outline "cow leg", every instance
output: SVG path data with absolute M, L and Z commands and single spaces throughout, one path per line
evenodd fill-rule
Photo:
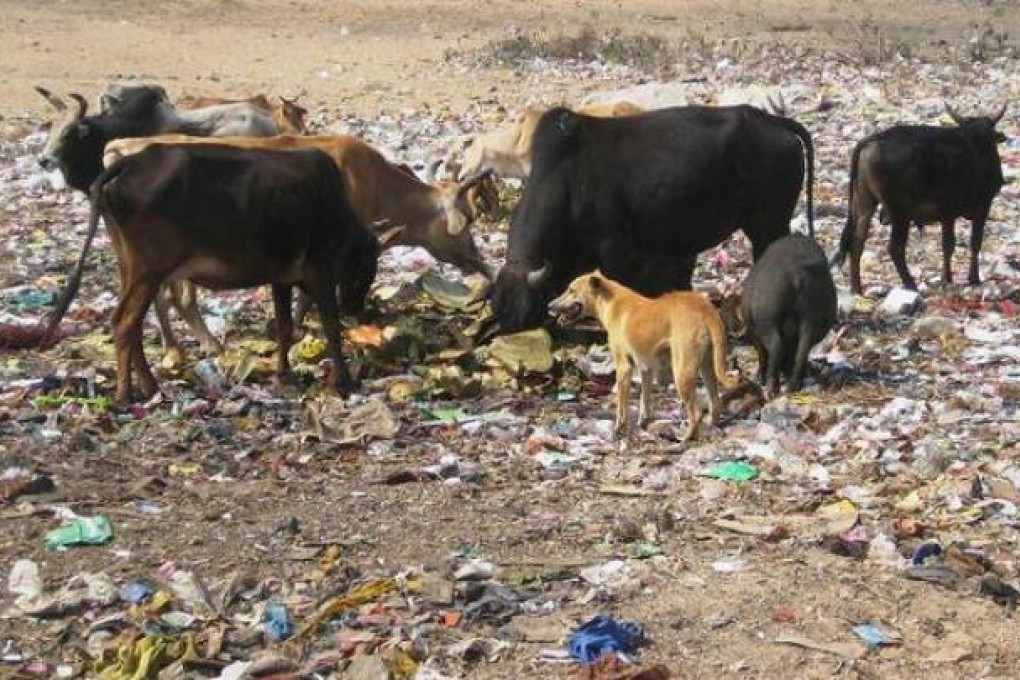
M 971 232 L 970 257 L 970 261 L 968 277 L 968 283 L 972 285 L 980 285 L 981 281 L 979 269 L 979 255 L 982 247 L 985 223 L 987 218 L 987 213 L 984 213 L 972 221 Z
M 154 309 L 158 324 L 164 356 L 163 364 L 167 367 L 174 368 L 181 366 L 184 358 L 182 349 L 173 331 L 169 317 L 169 307 L 172 302 L 172 286 L 168 285 L 161 288 L 154 301 Z
M 860 295 L 863 290 L 860 271 L 860 263 L 869 234 L 873 215 L 878 206 L 873 197 L 860 186 L 850 207 L 851 215 L 849 219 L 853 219 L 853 231 L 849 247 L 850 277 L 851 289 L 853 293 Z
M 907 241 L 909 233 L 909 222 L 901 219 L 895 219 L 892 225 L 888 252 L 905 288 L 916 291 L 917 286 L 907 267 L 905 254 Z
M 298 292 L 296 306 L 294 314 L 294 323 L 296 328 L 301 328 L 304 324 L 304 320 L 312 304 L 312 300 L 311 296 L 299 288 Z
M 340 314 L 336 294 L 336 286 L 332 281 L 327 279 L 315 288 L 315 301 L 318 308 L 327 342 L 327 352 L 334 363 L 326 379 L 327 385 L 338 390 L 342 394 L 346 395 L 355 389 L 356 384 L 351 375 L 342 353 L 342 344 Z
M 951 262 L 956 245 L 954 226 L 955 220 L 951 218 L 944 218 L 941 222 L 942 253 L 943 257 L 942 262 L 942 281 L 945 286 L 950 286 L 952 282 Z
M 142 325 L 149 306 L 159 291 L 159 285 L 151 279 L 136 278 L 124 286 L 120 302 L 114 316 L 115 322 L 114 337 L 117 360 L 117 381 L 115 398 L 118 403 L 125 404 L 130 400 L 131 370 L 132 362 L 139 373 L 143 395 L 148 398 L 158 390 L 158 384 L 144 356 L 142 344 Z
M 682 259 L 679 264 L 677 278 L 677 290 L 691 290 L 693 274 L 697 260 L 696 256 L 690 256 Z
M 294 334 L 292 311 L 292 287 L 287 284 L 273 284 L 271 287 L 274 306 L 278 344 L 277 371 L 277 382 L 282 384 L 290 380 L 293 376 L 288 357 L 289 350 L 293 342 Z
M 206 324 L 198 306 L 197 297 L 197 287 L 189 281 L 181 281 L 172 284 L 172 290 L 174 294 L 174 301 L 180 314 L 194 334 L 202 349 L 207 354 L 217 355 L 222 353 L 224 349 L 222 344 L 210 330 Z

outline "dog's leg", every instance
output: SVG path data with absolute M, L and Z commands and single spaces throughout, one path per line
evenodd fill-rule
M 616 368 L 616 384 L 617 396 L 615 434 L 618 439 L 627 435 L 627 412 L 632 375 L 632 368 L 629 358 L 624 352 L 613 351 L 614 361 Z
M 646 367 L 641 369 L 640 373 L 641 377 L 641 389 L 639 407 L 639 427 L 645 427 L 650 419 L 651 408 L 650 403 L 651 393 L 653 388 L 656 368 L 652 367 Z
M 690 441 L 696 437 L 702 416 L 701 410 L 697 402 L 695 389 L 698 369 L 697 364 L 693 361 L 683 362 L 684 357 L 675 354 L 673 358 L 673 368 L 674 380 L 679 398 L 686 407 L 688 422 L 688 430 L 683 439 L 684 443 Z
M 709 423 L 713 425 L 717 424 L 720 415 L 723 409 L 719 395 L 718 382 L 714 364 L 711 344 L 706 344 L 701 351 L 700 366 L 701 376 L 704 382 L 709 399 Z

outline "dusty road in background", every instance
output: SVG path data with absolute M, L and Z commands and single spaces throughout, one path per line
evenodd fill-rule
M 672 45 L 719 39 L 753 43 L 775 40 L 833 48 L 852 56 L 882 43 L 935 54 L 989 30 L 1020 33 L 1020 14 L 1007 2 L 963 2 L 959 0 L 905 0 L 891 3 L 866 0 L 676 1 L 644 0 L 535 3 L 530 0 L 509 0 L 491 3 L 468 0 L 397 2 L 375 1 L 312 2 L 267 0 L 156 1 L 118 2 L 99 0 L 27 2 L 0 0 L 0 115 L 44 114 L 45 104 L 31 88 L 38 83 L 60 92 L 79 91 L 92 98 L 108 81 L 135 77 L 160 82 L 175 96 L 183 93 L 245 95 L 255 92 L 306 93 L 309 102 L 366 115 L 403 106 L 447 105 L 457 111 L 469 102 L 495 94 L 509 106 L 529 99 L 512 70 L 496 68 L 465 73 L 443 62 L 449 50 L 467 52 L 510 35 L 514 28 L 553 36 L 589 26 L 598 33 L 616 29 L 626 33 L 645 32 L 665 38 Z M 565 84 L 564 98 L 585 90 L 585 83 Z

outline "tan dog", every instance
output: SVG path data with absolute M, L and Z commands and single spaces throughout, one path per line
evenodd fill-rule
M 703 294 L 696 292 L 671 292 L 657 298 L 647 298 L 608 278 L 597 271 L 577 277 L 562 295 L 550 303 L 549 309 L 561 323 L 569 323 L 587 315 L 595 316 L 607 330 L 609 346 L 615 364 L 617 396 L 615 430 L 618 437 L 627 431 L 627 411 L 632 373 L 635 365 L 640 372 L 641 384 L 639 419 L 643 424 L 648 418 L 650 392 L 655 373 L 669 358 L 679 397 L 686 406 L 689 428 L 683 441 L 691 441 L 696 435 L 703 415 L 696 401 L 695 384 L 700 371 L 710 399 L 709 420 L 714 424 L 721 408 L 718 386 L 720 382 L 727 390 L 736 387 L 739 382 L 726 374 L 726 334 L 719 314 Z

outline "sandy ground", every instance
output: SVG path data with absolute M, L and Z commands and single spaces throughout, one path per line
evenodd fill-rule
M 459 110 L 469 102 L 496 94 L 509 107 L 528 100 L 512 70 L 494 69 L 468 75 L 452 70 L 442 59 L 449 50 L 467 51 L 508 35 L 515 27 L 552 36 L 590 25 L 596 31 L 646 32 L 663 37 L 673 44 L 716 38 L 750 42 L 776 40 L 841 48 L 851 53 L 883 41 L 935 52 L 991 29 L 1016 34 L 1020 16 L 1003 1 L 906 0 L 892 4 L 865 0 L 848 4 L 840 0 L 759 0 L 752 2 L 645 0 L 543 3 L 515 0 L 490 4 L 464 0 L 405 2 L 364 1 L 326 2 L 282 2 L 274 0 L 216 0 L 209 2 L 119 2 L 88 0 L 81 2 L 1 0 L 0 5 L 3 68 L 0 77 L 0 115 L 44 114 L 46 105 L 31 88 L 38 83 L 59 92 L 78 91 L 93 95 L 112 79 L 135 78 L 159 81 L 173 93 L 244 95 L 259 91 L 291 95 L 303 92 L 310 103 L 367 115 L 384 108 L 443 104 Z

